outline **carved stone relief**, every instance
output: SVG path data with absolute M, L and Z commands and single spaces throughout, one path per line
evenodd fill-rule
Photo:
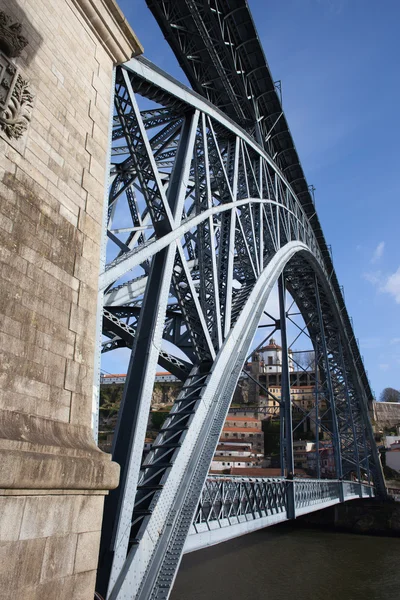
M 33 106 L 33 95 L 29 89 L 29 81 L 25 79 L 11 59 L 20 55 L 21 52 L 28 42 L 21 34 L 21 24 L 13 22 L 11 18 L 2 11 L 0 11 L 0 129 L 4 131 L 8 138 L 13 138 L 17 139 L 21 137 L 28 127 L 31 118 L 31 114 Z

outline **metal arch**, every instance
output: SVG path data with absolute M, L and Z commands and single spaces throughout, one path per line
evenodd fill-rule
M 179 449 L 179 460 L 175 460 L 170 467 L 170 472 L 162 490 L 158 490 L 157 502 L 153 504 L 137 543 L 131 547 L 122 571 L 109 596 L 110 600 L 115 600 L 129 593 L 137 599 L 166 597 L 172 584 L 197 503 L 229 406 L 241 369 L 271 289 L 288 261 L 299 251 L 309 251 L 302 242 L 290 242 L 278 251 L 258 279 L 239 318 L 227 337 L 207 377 L 207 385 L 201 387 L 198 405 Z M 140 576 L 143 565 L 147 565 L 144 575 Z M 164 430 L 169 431 L 168 421 Z M 157 437 L 155 446 L 161 441 Z M 162 429 L 159 437 L 164 435 Z
M 253 138 L 209 103 L 146 62 L 135 59 L 117 69 L 114 126 L 119 133 L 115 143 L 122 163 L 135 165 L 128 187 L 135 188 L 135 195 L 124 190 L 113 203 L 127 202 L 133 232 L 141 222 L 148 228 L 129 238 L 129 249 L 121 253 L 122 236 L 100 280 L 100 289 L 107 291 L 107 306 L 121 311 L 111 330 L 123 341 L 134 343 L 112 455 L 121 465 L 121 485 L 106 498 L 98 581 L 99 591 L 110 600 L 126 598 L 167 598 L 169 593 L 207 472 L 237 381 L 272 285 L 285 269 L 285 281 L 310 327 L 310 334 L 318 349 L 322 372 L 329 373 L 331 421 L 337 418 L 337 428 L 332 432 L 338 455 L 352 465 L 357 451 L 363 470 L 373 470 L 375 483 L 382 485 L 379 459 L 373 454 L 364 388 L 339 298 L 332 283 L 332 271 L 317 229 L 278 166 Z M 144 464 L 140 462 L 156 368 L 164 339 L 170 339 L 192 362 L 181 360 L 181 366 L 191 370 L 179 396 Z M 162 122 L 158 127 L 168 129 L 168 110 L 174 127 L 180 114 L 179 126 L 168 149 L 168 163 L 158 160 L 157 125 L 145 128 L 148 111 L 141 115 L 136 93 L 161 105 Z M 167 338 L 166 319 L 175 320 L 183 331 Z M 121 323 L 122 316 L 133 313 L 138 324 Z M 129 271 L 134 271 L 130 281 L 123 280 Z M 172 302 L 174 307 L 172 316 L 167 313 Z M 169 353 L 170 363 L 178 359 Z

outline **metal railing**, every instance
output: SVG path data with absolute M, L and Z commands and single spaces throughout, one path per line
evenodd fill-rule
M 245 521 L 281 515 L 283 521 L 290 516 L 290 502 L 294 502 L 294 516 L 321 509 L 326 505 L 334 504 L 359 497 L 374 497 L 374 488 L 367 484 L 351 481 L 307 479 L 298 479 L 290 480 L 283 478 L 241 477 L 229 477 L 216 475 L 208 478 L 203 489 L 193 522 L 194 533 L 204 531 L 204 527 L 211 529 L 232 525 Z M 291 494 L 290 486 L 294 486 Z

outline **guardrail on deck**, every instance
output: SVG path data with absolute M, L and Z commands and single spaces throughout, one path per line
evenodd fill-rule
M 204 486 L 185 549 L 186 552 L 217 543 L 271 525 L 351 499 L 374 496 L 374 488 L 366 484 L 352 481 L 305 479 L 297 479 L 289 480 L 284 478 L 230 477 L 216 475 L 208 478 Z

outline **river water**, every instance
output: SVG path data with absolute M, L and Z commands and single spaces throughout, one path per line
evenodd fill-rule
M 170 600 L 370 600 L 400 600 L 400 539 L 359 535 L 312 529 L 299 529 L 289 524 L 282 524 L 259 531 L 210 548 L 186 555 L 183 559 Z

